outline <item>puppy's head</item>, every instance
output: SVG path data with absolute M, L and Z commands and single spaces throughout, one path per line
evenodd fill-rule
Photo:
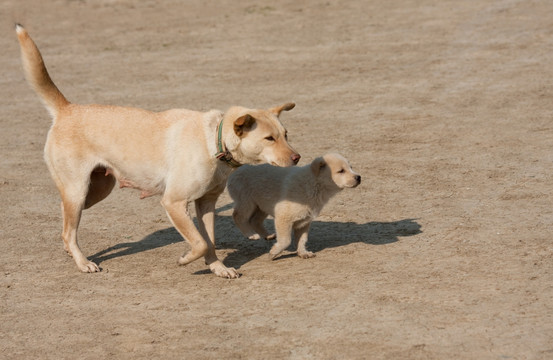
M 353 188 L 359 185 L 361 181 L 361 176 L 353 171 L 347 160 L 342 156 L 338 154 L 327 154 L 316 159 L 311 163 L 311 168 L 316 177 L 326 185 L 331 186 L 335 186 L 340 189 L 347 188 Z
M 294 109 L 295 103 L 288 103 L 266 110 L 259 110 L 240 108 L 231 108 L 227 117 L 231 117 L 234 135 L 230 140 L 226 141 L 226 146 L 236 160 L 243 164 L 255 164 L 268 163 L 277 166 L 283 167 L 296 165 L 301 156 L 289 145 L 287 138 L 287 132 L 279 119 L 280 112 Z

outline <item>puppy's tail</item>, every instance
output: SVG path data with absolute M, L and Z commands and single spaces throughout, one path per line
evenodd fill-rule
M 16 23 L 16 31 L 21 51 L 22 60 L 25 76 L 27 80 L 40 97 L 51 116 L 55 119 L 61 108 L 65 107 L 69 102 L 59 90 L 51 79 L 48 73 L 39 50 L 36 45 L 22 25 Z

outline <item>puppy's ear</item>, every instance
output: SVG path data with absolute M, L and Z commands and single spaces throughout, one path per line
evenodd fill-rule
M 323 157 L 317 157 L 311 164 L 311 169 L 314 175 L 317 176 L 318 176 L 322 169 L 323 169 L 326 167 L 326 163 Z
M 250 130 L 253 125 L 255 122 L 255 118 L 248 114 L 247 114 L 237 118 L 234 122 L 234 130 L 237 136 L 241 137 L 244 133 L 246 131 Z
M 274 114 L 278 117 L 282 111 L 287 111 L 291 110 L 295 107 L 295 103 L 287 103 L 280 106 L 274 107 L 268 110 Z

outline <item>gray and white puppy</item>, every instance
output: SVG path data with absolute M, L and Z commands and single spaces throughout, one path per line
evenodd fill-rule
M 274 217 L 277 240 L 270 251 L 270 259 L 274 259 L 291 244 L 293 230 L 298 255 L 303 258 L 308 258 L 316 256 L 311 252 L 306 250 L 305 246 L 308 239 L 308 231 L 311 223 L 318 215 L 330 198 L 345 188 L 354 188 L 360 184 L 361 176 L 353 171 L 347 160 L 341 155 L 332 153 L 317 158 L 310 164 L 302 167 L 288 168 L 275 167 L 267 164 L 255 166 L 245 165 L 236 170 L 228 179 L 228 191 L 235 204 L 233 215 L 234 221 L 244 235 L 253 240 L 261 238 L 272 239 L 275 235 L 270 235 L 262 224 L 269 214 Z

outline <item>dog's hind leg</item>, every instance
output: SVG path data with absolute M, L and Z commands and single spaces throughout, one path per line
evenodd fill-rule
M 77 231 L 84 205 L 82 201 L 75 201 L 75 197 L 67 194 L 68 195 L 62 195 L 63 229 L 62 237 L 63 239 L 65 248 L 73 258 L 78 268 L 83 272 L 87 273 L 100 271 L 99 267 L 94 263 L 88 260 L 82 253 L 77 242 Z
M 84 208 L 88 189 L 88 180 L 86 177 L 82 179 L 67 179 L 62 176 L 55 176 L 58 174 L 52 173 L 55 179 L 62 198 L 63 231 L 62 235 L 65 250 L 72 256 L 78 268 L 83 272 L 96 272 L 100 271 L 99 267 L 94 263 L 88 260 L 81 251 L 78 245 L 77 238 L 77 232 L 82 212 Z
M 110 194 L 115 185 L 116 181 L 115 177 L 112 174 L 108 173 L 105 167 L 100 166 L 94 169 L 90 175 L 90 182 L 85 202 L 84 209 L 87 209 L 104 199 Z
M 90 182 L 90 175 L 94 167 L 94 163 L 89 159 L 75 157 L 71 149 L 61 148 L 55 145 L 58 141 L 50 131 L 45 148 L 45 160 L 53 179 L 56 184 L 62 199 L 61 205 L 63 220 L 63 226 L 62 237 L 65 249 L 73 258 L 80 271 L 85 272 L 96 272 L 100 271 L 99 267 L 85 257 L 78 246 L 77 237 L 77 232 L 83 208 L 84 209 Z

